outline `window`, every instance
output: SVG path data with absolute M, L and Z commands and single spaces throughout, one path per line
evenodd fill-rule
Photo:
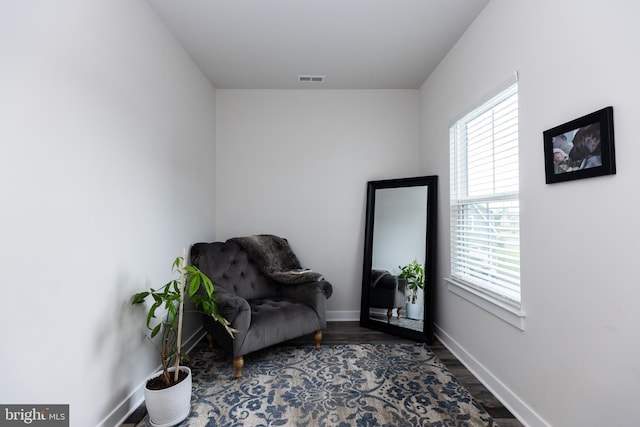
M 485 300 L 480 305 L 492 304 L 497 305 L 515 314 L 518 319 L 524 316 L 520 311 L 520 255 L 519 232 L 519 174 L 518 151 L 518 81 L 510 81 L 508 86 L 450 126 L 450 156 L 451 260 L 451 276 L 448 281 L 466 294 Z

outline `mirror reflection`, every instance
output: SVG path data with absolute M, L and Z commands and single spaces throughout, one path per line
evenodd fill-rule
M 431 342 L 433 333 L 433 306 L 432 283 L 434 275 L 434 264 L 437 176 L 427 176 L 377 181 L 369 181 L 367 189 L 367 207 L 365 233 L 365 250 L 363 266 L 362 301 L 360 325 L 406 337 Z
M 369 300 L 369 315 L 372 320 L 396 324 L 399 326 L 419 331 L 423 331 L 425 246 L 428 188 L 424 186 L 413 187 L 387 188 L 376 190 L 376 199 L 373 232 L 371 285 Z

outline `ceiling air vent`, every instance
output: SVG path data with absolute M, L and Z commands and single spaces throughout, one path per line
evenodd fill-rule
M 298 75 L 298 82 L 303 83 L 323 83 L 326 76 L 322 75 Z

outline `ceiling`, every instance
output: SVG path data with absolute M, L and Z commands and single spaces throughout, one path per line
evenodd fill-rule
M 283 89 L 306 88 L 341 89 L 418 89 L 484 7 L 489 0 L 181 0 L 147 0 L 189 54 L 217 89 Z M 298 75 L 326 76 L 323 83 L 298 83 Z

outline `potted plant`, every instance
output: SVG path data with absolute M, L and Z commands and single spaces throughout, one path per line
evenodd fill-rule
M 423 306 L 422 302 L 418 300 L 418 291 L 424 289 L 424 280 L 425 276 L 424 265 L 415 260 L 404 266 L 399 266 L 401 272 L 398 277 L 405 280 L 407 284 L 407 289 L 411 292 L 408 297 L 406 307 L 407 317 L 411 319 L 422 319 L 423 310 Z
M 144 390 L 146 406 L 151 424 L 155 426 L 172 426 L 184 420 L 190 414 L 191 384 L 191 371 L 187 366 L 180 366 L 181 360 L 188 360 L 188 356 L 181 351 L 182 331 L 185 293 L 196 308 L 212 317 L 224 327 L 232 337 L 235 330 L 231 328 L 229 322 L 220 315 L 216 302 L 218 297 L 214 292 L 214 286 L 210 279 L 196 267 L 185 265 L 185 249 L 183 255 L 175 260 L 172 266 L 172 271 L 178 274 L 178 278 L 170 281 L 159 289 L 151 289 L 134 295 L 132 304 L 141 304 L 150 296 L 153 302 L 146 317 L 146 325 L 150 332 L 150 340 L 159 335 L 157 347 L 161 357 L 162 369 L 148 378 Z M 159 316 L 157 323 L 153 321 Z

